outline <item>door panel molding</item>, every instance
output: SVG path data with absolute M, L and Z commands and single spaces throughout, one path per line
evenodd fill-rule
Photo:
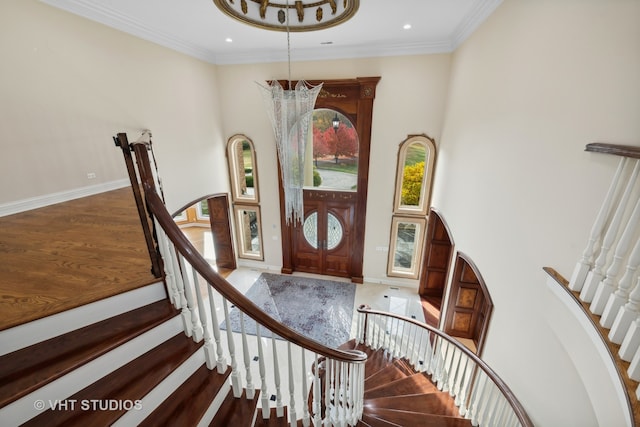
M 480 356 L 486 336 L 493 307 L 493 303 L 485 283 L 476 266 L 470 258 L 459 251 L 456 256 L 456 261 L 449 291 L 448 303 L 444 323 L 444 331 L 450 335 L 456 337 L 472 339 L 476 347 L 476 354 Z

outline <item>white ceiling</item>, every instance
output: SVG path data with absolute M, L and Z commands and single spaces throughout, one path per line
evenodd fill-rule
M 360 7 L 354 17 L 341 25 L 323 30 L 303 33 L 290 33 L 292 61 L 421 54 L 451 52 L 475 30 L 497 7 L 503 0 L 360 0 Z M 258 29 L 235 21 L 217 9 L 212 0 L 40 0 L 48 4 L 214 64 L 230 64 L 287 61 L 287 33 Z M 408 30 L 403 29 L 404 24 L 411 24 L 412 28 Z

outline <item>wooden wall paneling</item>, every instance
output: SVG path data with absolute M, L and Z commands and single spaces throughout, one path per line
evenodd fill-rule
M 218 194 L 208 199 L 209 214 L 216 258 L 216 265 L 221 268 L 236 269 L 236 262 L 231 229 L 231 222 L 229 210 L 228 194 Z
M 493 304 L 483 279 L 475 265 L 469 257 L 462 253 L 458 252 L 451 282 L 449 299 L 444 324 L 445 332 L 455 337 L 465 338 L 473 340 L 477 348 L 476 352 L 479 356 L 485 340 L 491 314 L 493 308 Z
M 430 297 L 443 298 L 446 286 L 450 268 L 454 244 L 451 234 L 447 225 L 440 213 L 432 207 L 429 212 L 427 231 L 425 242 L 425 248 L 423 258 L 423 264 L 419 287 L 419 294 L 426 297 Z

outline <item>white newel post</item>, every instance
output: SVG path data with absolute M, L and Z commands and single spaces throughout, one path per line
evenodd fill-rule
M 606 264 L 609 251 L 615 240 L 631 194 L 640 169 L 640 161 L 636 160 L 633 172 L 627 184 L 626 188 L 603 240 L 602 245 L 600 249 L 600 253 L 596 259 L 594 269 L 589 272 L 583 288 L 580 294 L 580 299 L 585 302 L 590 303 L 593 298 L 600 281 L 604 278 L 604 268 Z
M 590 309 L 593 313 L 598 315 L 602 314 L 610 296 L 618 288 L 617 278 L 624 261 L 624 259 L 627 255 L 633 238 L 635 236 L 637 227 L 640 220 L 640 198 L 639 198 L 619 240 L 615 250 L 612 262 L 607 270 L 605 279 L 599 284 Z
M 570 281 L 569 288 L 574 291 L 581 291 L 588 273 L 592 266 L 592 259 L 596 242 L 600 239 L 607 219 L 610 215 L 612 205 L 622 172 L 626 164 L 627 159 L 624 156 L 620 161 L 616 172 L 597 217 L 592 227 L 588 244 L 584 251 L 581 259 L 577 264 L 574 270 Z

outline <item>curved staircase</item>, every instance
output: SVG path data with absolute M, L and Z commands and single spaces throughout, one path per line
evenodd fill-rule
M 462 417 L 453 397 L 448 392 L 440 391 L 427 373 L 416 371 L 408 360 L 395 357 L 385 349 L 373 350 L 363 344 L 357 344 L 353 340 L 340 347 L 344 349 L 356 349 L 364 352 L 369 356 L 365 365 L 364 398 L 364 408 L 362 418 L 356 425 L 376 427 L 399 426 L 469 427 L 473 425 L 471 421 Z
M 147 301 L 142 306 L 12 352 L 0 357 L 0 416 L 5 426 L 98 426 L 121 425 L 157 426 L 162 425 L 187 426 L 206 425 L 218 427 L 235 426 L 290 426 L 286 404 L 280 417 L 275 407 L 268 410 L 268 418 L 264 418 L 260 405 L 261 390 L 255 390 L 253 398 L 247 398 L 246 388 L 238 399 L 233 396 L 229 377 L 232 369 L 226 366 L 221 373 L 207 368 L 202 341 L 197 343 L 182 332 L 179 312 L 165 299 L 151 302 Z M 471 421 L 461 417 L 450 393 L 439 390 L 427 373 L 417 371 L 407 359 L 395 357 L 384 347 L 376 350 L 352 340 L 340 346 L 340 350 L 359 350 L 368 355 L 364 368 L 364 407 L 362 417 L 355 425 L 364 426 L 413 426 L 422 425 L 452 427 L 472 426 Z M 304 425 L 302 418 L 298 417 L 293 425 Z M 310 384 L 310 405 L 314 387 Z M 319 380 L 323 384 L 326 378 L 321 373 Z

